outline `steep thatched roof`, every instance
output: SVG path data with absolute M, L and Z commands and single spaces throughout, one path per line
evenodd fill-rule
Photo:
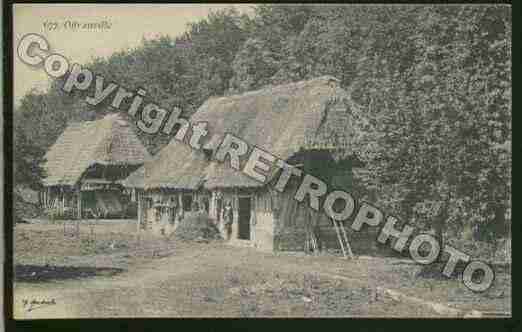
M 301 150 L 318 149 L 341 149 L 347 156 L 352 139 L 356 133 L 351 121 L 352 111 L 355 106 L 351 101 L 347 92 L 340 87 L 338 79 L 328 76 L 324 76 L 312 80 L 271 87 L 235 96 L 210 99 L 192 117 L 191 122 L 207 121 L 210 132 L 216 135 L 227 133 L 232 133 L 252 145 L 259 147 L 283 160 L 287 160 Z M 205 184 L 205 188 L 252 187 L 263 185 L 232 169 L 227 165 L 216 164 L 208 167 Z
M 191 118 L 191 123 L 207 122 L 207 129 L 212 136 L 204 147 L 214 149 L 226 133 L 231 133 L 247 142 L 251 146 L 255 145 L 285 161 L 301 150 L 314 149 L 347 149 L 354 133 L 351 124 L 351 110 L 353 106 L 346 91 L 340 88 L 338 80 L 332 77 L 326 76 L 311 80 L 277 86 L 273 86 L 239 95 L 208 99 Z M 253 187 L 261 185 L 240 172 L 231 169 L 229 165 L 222 165 L 215 162 L 208 163 L 200 151 L 188 152 L 189 147 L 185 144 L 173 140 L 154 160 L 145 165 L 145 188 L 166 187 L 173 188 L 186 183 L 192 186 L 203 181 L 206 188 Z M 178 189 L 191 189 L 187 187 Z
M 208 122 L 209 132 L 215 135 L 227 133 L 232 133 L 251 144 L 260 147 L 284 160 L 287 159 L 302 148 L 343 148 L 349 145 L 351 132 L 350 111 L 352 104 L 346 91 L 341 88 L 337 79 L 329 76 L 325 76 L 310 80 L 270 87 L 240 95 L 208 99 L 191 118 L 192 123 L 203 121 Z
M 251 178 L 243 173 L 232 168 L 228 165 L 224 165 L 220 163 L 214 161 L 206 168 L 205 173 L 205 178 L 204 187 L 210 190 L 215 188 L 248 187 L 255 187 L 262 186 L 263 184 Z
M 123 185 L 124 187 L 133 188 L 144 189 L 145 183 L 144 181 L 145 177 L 145 166 L 141 166 L 136 170 L 129 175 L 128 177 L 124 179 L 119 181 L 119 183 Z
M 46 154 L 46 160 L 44 168 L 48 174 L 43 183 L 48 186 L 59 185 L 75 185 L 88 167 L 94 164 L 111 165 L 140 165 L 151 156 L 139 140 L 127 121 L 118 114 L 110 114 L 99 120 L 70 124 Z
M 144 189 L 165 188 L 195 190 L 201 186 L 203 181 L 205 168 L 208 166 L 208 162 L 204 154 L 197 151 L 192 150 L 189 145 L 172 140 L 152 161 L 145 164 L 144 169 Z

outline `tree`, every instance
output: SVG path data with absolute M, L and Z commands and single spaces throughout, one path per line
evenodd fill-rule
M 257 89 L 269 84 L 281 84 L 326 75 L 336 76 L 360 108 L 352 109 L 353 124 L 357 129 L 352 150 L 366 165 L 366 170 L 354 180 L 367 189 L 360 192 L 403 220 L 422 227 L 436 229 L 440 239 L 450 232 L 460 235 L 463 229 L 475 228 L 477 238 L 493 242 L 509 231 L 511 184 L 511 19 L 509 6 L 424 6 L 375 6 L 367 5 L 345 6 L 258 5 L 252 18 L 239 14 L 233 9 L 211 13 L 207 18 L 190 24 L 184 34 L 175 38 L 166 36 L 144 41 L 139 47 L 115 53 L 107 58 L 96 59 L 85 65 L 110 81 L 122 83 L 130 92 L 140 87 L 147 89 L 146 102 L 153 101 L 168 110 L 175 106 L 180 107 L 188 118 L 209 97 Z M 82 101 L 93 90 L 66 95 L 60 90 L 62 81 L 56 80 L 47 94 L 32 92 L 25 96 L 15 120 L 25 136 L 18 139 L 46 150 L 64 129 L 68 121 L 90 120 L 115 111 L 106 103 L 93 108 Z M 163 134 L 149 135 L 137 131 L 147 148 L 155 154 L 172 138 Z
M 358 80 L 354 88 L 360 93 L 360 99 L 371 117 L 372 128 L 361 142 L 359 152 L 369 166 L 371 182 L 379 189 L 381 202 L 410 222 L 434 228 L 443 243 L 443 233 L 450 229 L 460 231 L 463 226 L 474 227 L 488 234 L 480 238 L 495 242 L 496 238 L 505 234 L 507 222 L 505 216 L 510 208 L 511 177 L 510 172 L 511 113 L 510 102 L 511 90 L 510 86 L 509 13 L 507 7 L 482 7 L 461 6 L 452 8 L 426 7 L 415 9 L 414 33 L 408 33 L 403 40 L 410 44 L 398 49 L 407 52 L 414 50 L 411 64 L 402 70 L 382 57 L 366 60 L 359 75 L 371 78 Z M 402 30 L 409 30 L 407 24 Z
M 41 180 L 44 177 L 45 173 L 40 164 L 44 161 L 45 150 L 37 145 L 32 144 L 21 128 L 15 126 L 14 131 L 14 163 L 13 167 L 14 173 L 14 186 L 23 185 L 34 190 L 40 190 L 42 185 Z

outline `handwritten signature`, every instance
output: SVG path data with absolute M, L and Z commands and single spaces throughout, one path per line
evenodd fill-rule
M 56 302 L 54 298 L 52 299 L 40 299 L 42 300 L 36 299 L 27 300 L 29 299 L 23 299 L 22 302 L 24 308 L 27 312 L 49 305 L 56 305 Z

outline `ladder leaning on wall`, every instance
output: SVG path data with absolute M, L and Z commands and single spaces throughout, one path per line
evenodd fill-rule
M 354 259 L 354 257 L 346 232 L 343 225 L 338 225 L 337 221 L 335 221 L 332 217 L 331 221 L 332 219 L 333 226 L 336 232 L 337 237 L 340 244 L 341 248 L 344 258 L 348 258 L 349 255 L 350 259 Z M 348 252 L 348 257 L 347 255 Z

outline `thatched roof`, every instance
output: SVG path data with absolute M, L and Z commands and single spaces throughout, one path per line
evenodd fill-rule
M 273 86 L 239 95 L 225 97 L 213 98 L 206 101 L 191 118 L 191 122 L 207 121 L 209 132 L 215 135 L 227 133 L 232 133 L 251 144 L 260 147 L 284 160 L 287 159 L 302 148 L 343 148 L 349 146 L 351 130 L 350 115 L 351 102 L 347 92 L 340 87 L 338 80 L 330 76 L 324 76 L 315 79 L 277 86 Z
M 149 189 L 162 188 L 195 190 L 201 186 L 203 181 L 205 168 L 208 166 L 208 162 L 204 154 L 198 151 L 193 151 L 189 145 L 172 140 L 152 161 L 145 164 L 144 169 L 144 188 Z
M 191 118 L 192 123 L 203 121 L 207 122 L 207 129 L 212 136 L 204 147 L 215 149 L 226 133 L 231 133 L 247 142 L 251 146 L 255 145 L 286 161 L 300 150 L 315 149 L 347 149 L 354 133 L 351 124 L 351 113 L 352 105 L 347 92 L 340 88 L 339 81 L 331 76 L 323 76 L 312 80 L 265 88 L 240 95 L 212 98 L 206 101 Z M 252 187 L 263 185 L 234 170 L 228 165 L 222 165 L 215 162 L 207 162 L 202 152 L 193 151 L 189 154 L 187 145 L 173 140 L 154 160 L 145 165 L 145 188 L 166 187 L 181 189 L 179 185 L 186 183 L 192 185 L 204 183 L 205 188 Z
M 263 184 L 249 177 L 243 173 L 232 168 L 228 165 L 224 165 L 220 163 L 214 161 L 209 165 L 205 171 L 205 178 L 204 187 L 210 190 L 215 188 L 248 187 L 255 187 L 262 186 Z
M 46 154 L 46 161 L 44 165 L 47 175 L 43 183 L 48 186 L 61 185 L 67 185 L 71 186 L 77 183 L 87 168 L 94 164 L 111 165 L 139 165 L 151 157 L 128 123 L 118 114 L 110 114 L 99 120 L 70 124 Z
M 209 99 L 191 119 L 192 122 L 207 121 L 209 131 L 215 135 L 232 133 L 252 145 L 259 147 L 283 160 L 287 160 L 301 150 L 318 149 L 341 149 L 344 155 L 348 155 L 352 137 L 356 134 L 351 121 L 352 110 L 355 106 L 351 101 L 347 92 L 341 88 L 337 79 L 329 76 L 325 76 L 311 80 L 266 88 L 241 95 Z M 238 171 L 233 170 L 229 165 L 211 165 L 207 170 L 205 185 L 207 189 L 234 187 L 254 187 L 262 185 Z
M 132 188 L 136 188 L 143 189 L 145 184 L 144 180 L 145 176 L 145 166 L 142 166 L 130 174 L 127 178 L 123 179 L 118 182 L 123 185 L 125 187 Z

